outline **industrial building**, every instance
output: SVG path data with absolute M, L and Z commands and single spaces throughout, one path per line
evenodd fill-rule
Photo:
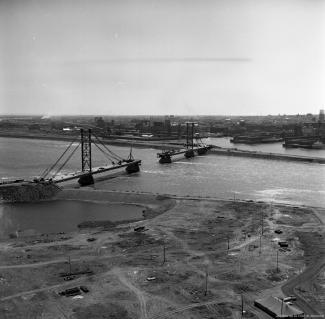
M 296 307 L 286 302 L 282 299 L 276 297 L 270 296 L 268 296 L 268 297 L 260 299 L 254 301 L 254 305 L 262 310 L 274 318 L 282 318 L 280 319 L 289 318 L 304 318 L 304 313 Z

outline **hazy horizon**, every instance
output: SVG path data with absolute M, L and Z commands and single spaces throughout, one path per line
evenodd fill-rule
M 53 117 L 163 117 L 167 116 L 184 117 L 265 117 L 269 116 L 273 117 L 280 116 L 305 116 L 308 114 L 312 114 L 312 116 L 318 116 L 320 112 L 316 113 L 312 113 L 308 113 L 292 114 L 268 114 L 264 115 L 252 114 L 251 115 L 245 114 L 189 114 L 135 114 L 78 114 L 51 114 L 53 115 L 39 113 L 31 114 L 18 114 L 20 113 L 12 114 L 0 114 L 0 117 L 41 117 L 45 119 Z
M 163 1 L 149 0 L 117 1 L 89 0 L 1 0 L 0 8 L 0 114 L 84 115 L 163 115 L 170 114 L 188 116 L 204 115 L 247 116 L 277 114 L 316 114 L 325 107 L 325 1 L 295 0 L 211 0 L 195 1 L 167 0 Z

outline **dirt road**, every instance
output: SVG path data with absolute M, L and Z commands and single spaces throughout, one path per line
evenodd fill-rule
M 296 288 L 298 285 L 300 286 L 306 282 L 311 282 L 319 273 L 325 266 L 325 257 L 323 256 L 322 258 L 305 269 L 305 271 L 300 274 L 286 283 L 281 288 L 284 294 L 288 296 L 293 295 L 298 299 L 295 303 L 306 315 L 320 315 L 298 292 Z
M 146 299 L 144 293 L 130 282 L 126 277 L 124 273 L 119 269 L 115 268 L 112 272 L 115 276 L 116 275 L 120 282 L 135 294 L 139 301 L 141 317 L 141 319 L 147 319 L 148 317 L 146 303 Z

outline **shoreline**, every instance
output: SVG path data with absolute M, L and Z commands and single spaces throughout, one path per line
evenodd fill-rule
M 160 143 L 163 141 L 152 141 L 144 140 L 141 142 L 136 140 L 120 139 L 113 139 L 103 138 L 102 141 L 103 143 L 118 146 L 131 147 L 129 146 L 140 148 L 151 148 L 160 150 L 166 148 L 174 149 L 178 148 L 178 144 L 169 143 L 169 139 L 166 143 Z M 8 138 L 27 139 L 38 140 L 36 139 L 42 140 L 61 141 L 65 141 L 70 142 L 76 139 L 76 136 L 69 136 L 47 135 L 28 135 L 18 134 L 14 133 L 14 134 L 0 132 L 0 137 Z

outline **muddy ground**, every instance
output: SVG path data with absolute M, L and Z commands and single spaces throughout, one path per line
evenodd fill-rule
M 95 227 L 68 234 L 45 234 L 37 236 L 12 239 L 0 242 L 0 318 L 141 318 L 145 319 L 180 318 L 241 318 L 241 304 L 243 300 L 245 314 L 242 318 L 270 318 L 252 305 L 254 300 L 269 295 L 284 297 L 282 289 L 298 295 L 297 306 L 305 307 L 299 298 L 310 306 L 306 311 L 321 314 L 325 312 L 324 226 L 322 221 L 325 211 L 321 209 L 239 201 L 226 201 L 210 199 L 171 198 L 149 194 L 137 194 L 72 191 L 63 195 L 73 199 L 86 195 L 93 200 L 108 200 L 144 205 L 146 220 L 106 227 Z M 81 286 L 87 287 L 88 292 L 81 291 L 75 296 L 62 296 L 58 293 L 67 289 Z M 287 241 L 288 247 L 281 248 L 277 241 Z M 133 229 L 144 226 L 138 233 Z

